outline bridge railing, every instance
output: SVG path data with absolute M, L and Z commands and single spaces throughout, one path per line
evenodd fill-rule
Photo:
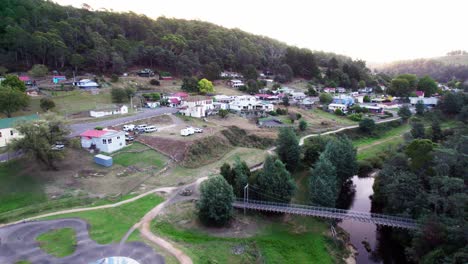
M 286 208 L 294 209 L 311 210 L 317 212 L 321 212 L 335 215 L 336 216 L 341 216 L 344 218 L 349 217 L 356 218 L 377 219 L 391 221 L 393 221 L 415 225 L 417 224 L 414 219 L 396 216 L 392 216 L 381 214 L 364 212 L 349 210 L 334 208 L 315 206 L 297 204 L 273 202 L 256 200 L 250 200 L 246 201 L 242 198 L 237 198 L 236 202 L 247 206 L 250 205 L 261 205 L 279 207 L 283 209 Z

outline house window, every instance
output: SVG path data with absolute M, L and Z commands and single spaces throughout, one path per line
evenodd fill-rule
M 104 139 L 102 140 L 103 144 L 107 144 L 107 143 L 106 139 Z
M 14 133 L 13 130 L 10 130 L 11 137 L 12 136 L 13 136 Z
M 108 139 L 108 144 L 111 144 L 112 143 L 112 139 Z
M 2 132 L 0 132 L 0 139 L 2 136 Z
M 120 137 L 120 136 L 118 136 L 117 138 L 119 141 Z

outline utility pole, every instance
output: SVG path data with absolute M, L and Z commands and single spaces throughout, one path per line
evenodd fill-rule
M 244 216 L 246 213 L 246 209 L 245 205 L 246 206 L 245 204 L 248 203 L 248 190 L 249 184 L 248 184 L 244 187 Z

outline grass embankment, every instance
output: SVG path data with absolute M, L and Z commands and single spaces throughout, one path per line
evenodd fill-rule
M 90 237 L 98 243 L 102 244 L 106 244 L 120 241 L 129 229 L 142 218 L 145 214 L 164 200 L 162 197 L 155 195 L 149 195 L 130 203 L 125 204 L 118 207 L 105 209 L 67 214 L 49 217 L 45 219 L 53 219 L 77 217 L 87 221 L 90 225 Z M 134 233 L 129 238 L 130 241 L 139 240 L 138 234 Z
M 39 243 L 40 248 L 49 254 L 59 258 L 64 257 L 70 255 L 75 251 L 76 245 L 76 234 L 73 228 L 61 228 L 63 229 L 58 229 L 50 231 L 46 233 L 40 234 L 36 239 Z
M 159 168 L 163 166 L 167 160 L 167 157 L 156 151 L 140 143 L 136 142 L 114 154 L 112 154 L 114 163 L 125 167 L 132 166 L 141 166 L 139 167 L 155 166 Z
M 97 206 L 121 201 L 132 197 L 135 195 L 126 195 L 113 198 L 107 197 L 103 199 L 91 198 L 87 196 L 74 196 L 70 195 L 62 197 L 58 199 L 49 199 L 44 191 L 45 185 L 44 180 L 39 179 L 30 172 L 24 169 L 23 164 L 27 161 L 23 159 L 20 159 L 0 164 L 0 223 L 4 223 L 17 220 L 44 213 L 66 208 L 73 208 L 87 206 Z
M 168 238 L 173 241 L 177 242 L 180 246 L 192 259 L 196 263 L 288 263 L 292 261 L 299 263 L 336 263 L 327 250 L 329 241 L 323 234 L 327 229 L 324 223 L 309 218 L 299 217 L 295 217 L 290 223 L 284 223 L 261 221 L 265 222 L 262 226 L 261 230 L 256 236 L 245 238 L 223 237 L 213 236 L 202 231 L 184 229 L 176 227 L 167 221 L 155 221 L 152 227 L 153 232 Z M 242 249 L 235 254 L 237 248 Z

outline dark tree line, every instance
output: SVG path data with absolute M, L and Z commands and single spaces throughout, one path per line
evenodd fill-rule
M 52 69 L 64 71 L 92 71 L 106 73 L 120 73 L 132 66 L 143 66 L 168 71 L 180 76 L 206 75 L 212 78 L 224 69 L 242 72 L 247 71 L 251 72 L 252 67 L 259 70 L 265 69 L 285 75 L 291 74 L 310 79 L 319 77 L 319 67 L 325 67 L 333 56 L 341 67 L 349 66 L 351 75 L 355 72 L 361 72 L 353 78 L 359 81 L 365 77 L 360 75 L 367 70 L 362 62 L 338 55 L 295 48 L 272 39 L 247 33 L 237 29 L 228 29 L 206 22 L 177 19 L 159 18 L 155 20 L 131 12 L 125 13 L 114 13 L 107 11 L 93 11 L 58 5 L 52 2 L 40 0 L 4 0 L 0 7 L 0 62 L 10 71 L 26 71 L 36 64 L 43 64 Z

